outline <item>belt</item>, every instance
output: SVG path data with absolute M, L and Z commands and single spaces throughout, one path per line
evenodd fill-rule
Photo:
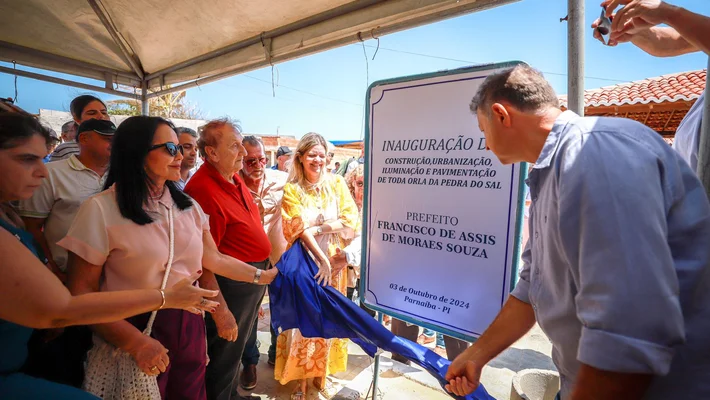
M 266 260 L 258 262 L 248 262 L 246 263 L 252 266 L 253 266 L 258 269 L 265 270 L 269 269 L 271 265 L 270 260 L 268 257 Z

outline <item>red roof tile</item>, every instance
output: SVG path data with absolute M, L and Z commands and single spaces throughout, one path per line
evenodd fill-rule
M 586 90 L 584 95 L 585 107 L 618 106 L 625 105 L 657 103 L 695 100 L 702 94 L 706 83 L 706 69 L 687 72 L 670 74 L 657 77 L 590 90 Z M 567 107 L 567 95 L 559 96 L 562 107 Z

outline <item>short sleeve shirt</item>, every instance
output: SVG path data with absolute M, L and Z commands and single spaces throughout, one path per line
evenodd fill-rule
M 705 99 L 705 92 L 698 99 L 688 112 L 681 122 L 676 132 L 673 147 L 688 163 L 693 171 L 697 171 L 699 144 L 703 114 Z
M 20 216 L 45 219 L 44 234 L 49 246 L 52 258 L 60 269 L 65 271 L 67 262 L 67 251 L 57 244 L 67 233 L 82 203 L 102 190 L 107 173 L 100 176 L 94 171 L 84 166 L 76 156 L 72 155 L 66 159 L 46 164 L 48 175 L 30 199 L 20 201 L 18 209 Z
M 82 205 L 66 237 L 58 244 L 90 263 L 104 267 L 101 291 L 160 288 L 169 257 L 169 225 L 168 210 L 172 207 L 174 224 L 174 258 L 167 285 L 168 288 L 183 279 L 189 277 L 201 269 L 203 250 L 202 234 L 204 230 L 209 230 L 208 218 L 196 202 L 188 209 L 180 210 L 173 201 L 170 192 L 166 189 L 161 198 L 144 207 L 154 222 L 144 225 L 139 225 L 121 215 L 116 198 L 115 185 L 105 191 L 92 197 Z
M 654 375 L 643 400 L 710 399 L 710 279 L 710 205 L 702 185 L 687 163 L 651 129 L 637 122 L 623 118 L 580 117 L 567 110 L 557 118 L 528 179 L 532 201 L 529 224 L 530 237 L 523 255 L 524 266 L 512 295 L 532 305 L 538 322 L 553 344 L 552 356 L 561 378 L 562 399 L 570 397 L 581 363 L 607 371 Z
M 266 260 L 271 252 L 271 245 L 264 231 L 258 207 L 248 189 L 237 173 L 233 177 L 233 183 L 224 179 L 213 165 L 205 162 L 194 175 L 185 187 L 185 192 L 195 199 L 209 216 L 210 224 L 210 231 L 220 252 L 244 262 L 261 262 Z

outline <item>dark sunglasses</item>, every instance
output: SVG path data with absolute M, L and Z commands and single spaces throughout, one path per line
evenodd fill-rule
M 177 155 L 178 151 L 182 154 L 184 155 L 184 150 L 182 145 L 177 145 L 171 142 L 166 142 L 166 143 L 154 145 L 149 148 L 149 152 L 163 147 L 167 150 L 170 155 L 174 157 Z
M 245 159 L 245 164 L 250 167 L 253 167 L 258 163 L 265 165 L 266 164 L 268 160 L 264 157 L 259 157 L 261 158 L 254 158 L 246 160 Z

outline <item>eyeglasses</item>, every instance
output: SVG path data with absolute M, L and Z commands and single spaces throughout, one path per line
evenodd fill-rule
M 177 145 L 174 143 L 170 142 L 166 142 L 166 143 L 154 145 L 149 148 L 149 152 L 150 151 L 164 147 L 173 158 L 177 155 L 177 154 L 179 150 L 180 154 L 184 154 L 184 150 L 182 145 Z
M 260 157 L 258 158 L 253 158 L 245 160 L 245 164 L 249 167 L 253 167 L 258 163 L 259 163 L 263 165 L 267 165 L 266 164 L 268 160 L 264 157 Z

